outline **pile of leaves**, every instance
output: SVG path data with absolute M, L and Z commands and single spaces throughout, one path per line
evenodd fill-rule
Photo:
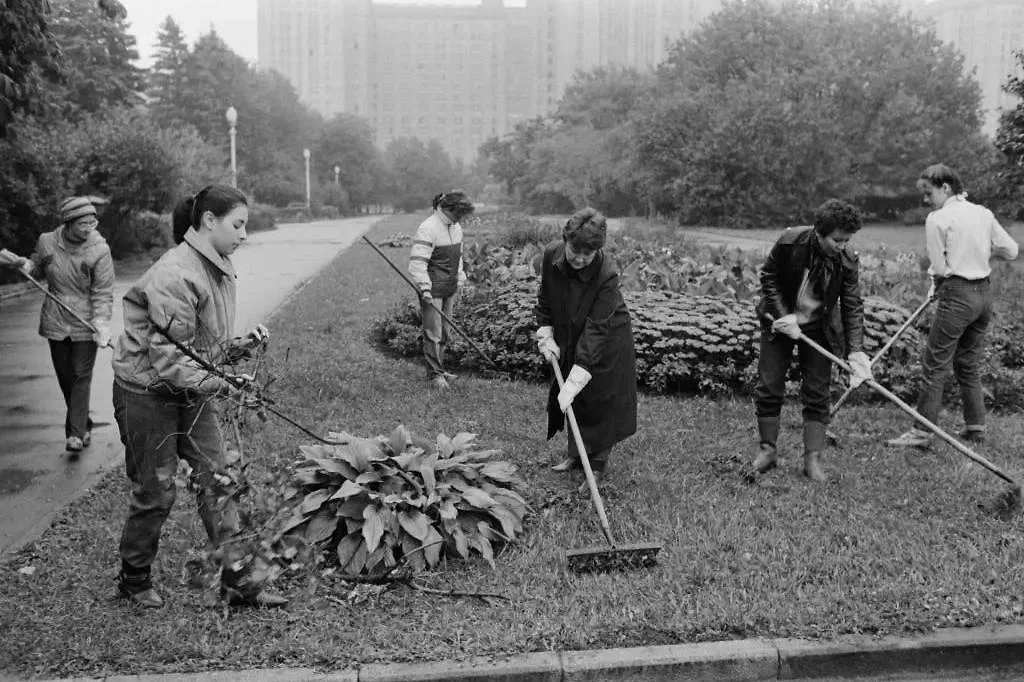
M 283 530 L 285 536 L 299 537 L 325 554 L 333 555 L 345 576 L 384 576 L 402 565 L 418 572 L 437 566 L 447 558 L 469 559 L 475 552 L 493 567 L 495 548 L 515 541 L 523 532 L 523 521 L 530 509 L 519 491 L 526 489 L 513 464 L 495 458 L 501 451 L 475 449 L 475 434 L 460 433 L 451 438 L 439 433 L 434 444 L 414 437 L 400 425 L 388 437 L 360 438 L 342 432 L 329 435 L 338 445 L 310 445 L 299 448 L 305 459 L 295 472 L 289 496 L 299 497 Z

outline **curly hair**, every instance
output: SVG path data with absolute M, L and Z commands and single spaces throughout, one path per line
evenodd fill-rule
M 571 245 L 574 250 L 597 250 L 603 247 L 606 241 L 607 223 L 605 216 L 595 209 L 587 207 L 573 214 L 566 223 L 563 229 L 563 239 Z
M 456 189 L 448 192 L 443 192 L 435 196 L 432 201 L 432 205 L 433 209 L 440 209 L 451 215 L 456 222 L 473 213 L 475 208 L 465 192 L 461 190 Z
M 860 230 L 862 226 L 862 218 L 859 210 L 847 202 L 837 199 L 829 199 L 819 206 L 814 212 L 814 229 L 821 237 L 826 237 L 837 231 L 853 234 Z

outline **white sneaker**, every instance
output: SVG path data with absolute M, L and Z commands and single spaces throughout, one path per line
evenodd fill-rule
M 77 437 L 73 436 L 66 439 L 66 450 L 70 452 L 80 452 L 84 447 L 82 438 Z

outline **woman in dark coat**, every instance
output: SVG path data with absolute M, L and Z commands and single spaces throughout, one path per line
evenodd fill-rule
M 565 378 L 565 387 L 560 391 L 556 380 L 552 382 L 548 400 L 548 439 L 565 427 L 565 410 L 572 405 L 595 476 L 600 478 L 605 470 L 612 446 L 636 432 L 636 376 L 634 343 L 629 312 L 621 295 L 617 268 L 603 250 L 607 228 L 605 216 L 588 207 L 573 215 L 564 226 L 562 241 L 548 245 L 543 256 L 542 276 L 535 313 L 539 328 L 537 332 L 538 348 L 547 360 L 556 359 Z M 568 458 L 552 468 L 565 471 L 581 466 L 573 435 L 568 434 Z

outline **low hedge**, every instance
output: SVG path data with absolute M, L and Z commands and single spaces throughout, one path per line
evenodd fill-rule
M 663 291 L 627 291 L 622 293 L 631 312 L 637 358 L 638 384 L 646 390 L 659 393 L 748 394 L 754 386 L 759 332 L 752 302 Z M 537 352 L 532 335 L 536 328 L 533 311 L 536 298 L 536 280 L 528 280 L 470 294 L 456 303 L 455 322 L 511 377 L 538 380 L 547 377 L 547 366 Z M 377 340 L 404 357 L 417 357 L 421 352 L 419 309 L 409 299 L 373 326 Z M 887 353 L 886 360 L 876 368 L 876 378 L 905 397 L 913 394 L 918 351 L 923 340 L 917 329 L 910 329 Z M 909 311 L 873 297 L 865 301 L 865 351 L 873 355 L 909 317 Z M 449 347 L 448 364 L 466 369 L 488 369 L 486 364 L 468 343 L 455 334 Z M 799 379 L 796 365 L 790 378 Z

